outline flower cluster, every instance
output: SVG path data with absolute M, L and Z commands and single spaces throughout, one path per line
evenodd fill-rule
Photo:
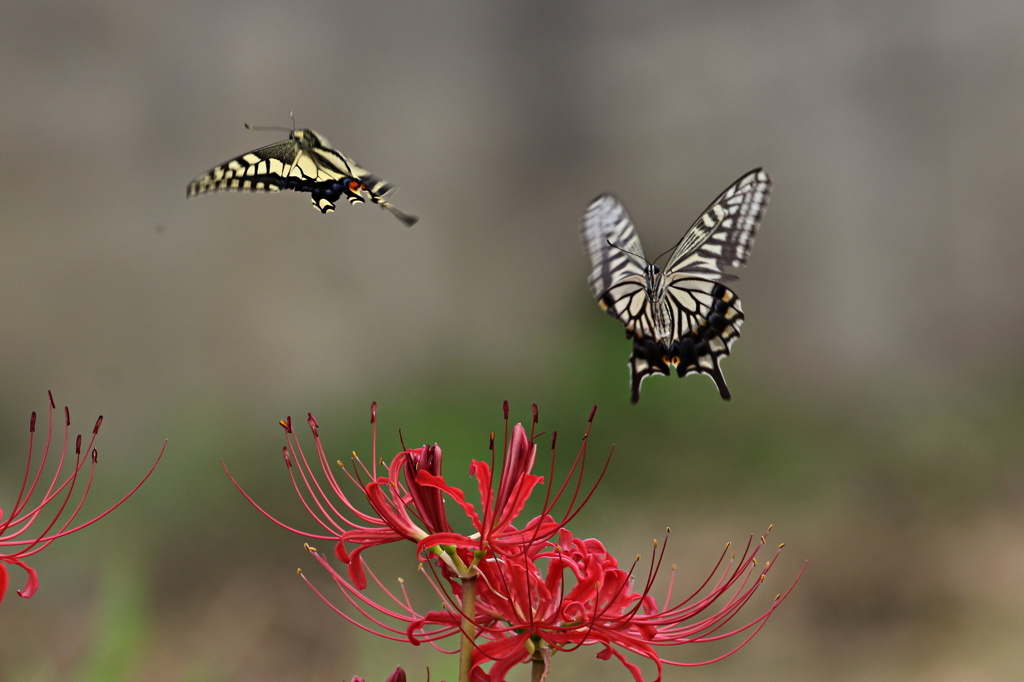
M 661 680 L 664 665 L 703 665 L 731 655 L 753 637 L 788 594 L 796 580 L 753 619 L 731 623 L 766 578 L 782 546 L 765 562 L 758 558 L 767 539 L 751 540 L 738 558 L 727 546 L 705 583 L 683 599 L 673 597 L 675 568 L 671 572 L 667 593 L 659 602 L 652 593 L 666 547 L 655 542 L 655 555 L 642 581 L 634 574 L 640 558 L 624 569 L 599 540 L 576 538 L 567 526 L 594 492 L 610 463 L 610 453 L 589 488 L 583 484 L 593 410 L 581 445 L 562 484 L 549 487 L 535 514 L 521 521 L 529 501 L 545 478 L 532 473 L 537 453 L 537 406 L 529 435 L 520 423 L 509 429 L 507 402 L 499 475 L 494 479 L 498 455 L 493 432 L 490 441 L 490 461 L 472 461 L 469 471 L 477 486 L 475 502 L 443 477 L 441 447 L 434 445 L 402 450 L 386 465 L 376 458 L 376 404 L 372 405 L 373 451 L 369 468 L 355 455 L 353 469 L 337 464 L 356 492 L 346 493 L 323 448 L 316 419 L 308 417 L 316 453 L 311 459 L 303 450 L 289 420 L 281 422 L 287 434 L 284 456 L 296 493 L 322 532 L 311 533 L 286 526 L 243 495 L 272 520 L 311 541 L 334 541 L 334 554 L 348 569 L 339 572 L 328 558 L 307 543 L 307 548 L 332 578 L 342 597 L 340 604 L 310 582 L 310 586 L 341 617 L 363 629 L 388 639 L 436 646 L 447 637 L 461 638 L 460 681 L 501 682 L 516 664 L 531 663 L 540 677 L 546 674 L 553 654 L 598 644 L 598 658 L 619 660 L 638 682 L 644 675 L 630 655 L 649 659 Z M 444 608 L 425 612 L 416 609 L 402 583 L 395 593 L 367 567 L 362 555 L 370 547 L 404 540 L 413 542 L 422 567 Z M 665 647 L 725 640 L 735 643 L 726 653 L 696 662 L 671 660 L 660 653 Z M 446 502 L 462 512 L 472 532 L 456 532 L 447 515 Z M 554 471 L 557 435 L 551 436 L 551 475 Z
M 69 453 L 70 437 L 70 412 L 65 406 L 63 436 L 54 434 L 55 401 L 49 393 L 49 419 L 42 452 L 37 459 L 35 454 L 37 414 L 31 414 L 28 454 L 19 490 L 12 507 L 6 512 L 0 508 L 0 603 L 4 598 L 10 579 L 7 566 L 17 566 L 27 574 L 26 586 L 16 593 L 25 598 L 31 598 L 39 587 L 38 573 L 27 564 L 26 560 L 47 547 L 56 540 L 89 526 L 107 515 L 123 503 L 149 478 L 163 454 L 163 449 L 141 481 L 114 505 L 88 520 L 82 521 L 78 518 L 92 485 L 98 458 L 95 443 L 103 418 L 97 418 L 88 442 L 83 445 L 82 435 L 75 437 L 73 461 Z M 45 478 L 47 463 L 56 457 L 58 461 L 52 466 L 53 471 Z
M 660 605 L 650 592 L 663 549 L 639 589 L 632 571 L 620 568 L 617 561 L 597 539 L 578 539 L 564 529 L 556 541 L 533 545 L 521 557 L 496 557 L 481 563 L 476 596 L 476 623 L 479 642 L 474 652 L 473 670 L 481 670 L 484 664 L 494 661 L 486 676 L 478 676 L 473 679 L 505 680 L 505 673 L 517 663 L 547 659 L 552 652 L 573 650 L 586 645 L 601 645 L 600 659 L 617 658 L 638 681 L 644 679 L 640 668 L 627 658 L 626 652 L 648 659 L 656 666 L 660 680 L 663 665 L 702 665 L 710 660 L 693 663 L 669 660 L 659 653 L 659 648 L 739 637 L 739 641 L 729 653 L 742 647 L 760 628 L 785 596 L 777 595 L 769 609 L 752 620 L 730 630 L 727 625 L 752 596 L 767 574 L 772 561 L 759 568 L 756 557 L 765 540 L 747 548 L 740 557 L 722 558 L 702 593 L 675 602 L 670 588 Z M 452 624 L 455 603 L 448 610 L 429 612 L 418 626 Z

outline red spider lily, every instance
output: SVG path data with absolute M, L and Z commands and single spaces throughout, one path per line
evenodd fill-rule
M 633 572 L 620 569 L 615 558 L 595 539 L 581 540 L 562 530 L 558 542 L 543 548 L 536 546 L 522 556 L 480 563 L 475 610 L 478 643 L 473 653 L 473 680 L 502 680 L 514 665 L 528 661 L 541 662 L 546 669 L 551 654 L 593 644 L 604 646 L 598 657 L 605 660 L 616 657 L 638 682 L 644 679 L 640 668 L 626 657 L 629 652 L 651 660 L 657 666 L 657 680 L 661 680 L 663 665 L 684 666 L 704 665 L 726 658 L 749 642 L 790 592 L 799 574 L 784 594 L 777 595 L 768 609 L 748 622 L 729 628 L 729 623 L 750 600 L 767 575 L 782 547 L 760 568 L 756 556 L 767 541 L 763 536 L 758 544 L 749 542 L 741 557 L 728 557 L 728 546 L 710 575 L 692 594 L 677 603 L 672 600 L 675 568 L 661 607 L 650 593 L 664 554 L 664 544 L 652 565 L 641 592 L 634 592 Z M 662 657 L 656 648 L 733 639 L 740 640 L 728 652 L 700 662 L 673 661 Z M 427 614 L 422 624 L 440 625 L 454 619 L 451 610 Z M 481 667 L 494 660 L 486 674 Z
M 470 466 L 470 475 L 476 480 L 483 516 L 478 513 L 475 506 L 467 501 L 462 490 L 447 484 L 442 476 L 427 471 L 417 472 L 416 483 L 443 493 L 461 507 L 475 529 L 474 533 L 468 536 L 450 532 L 436 532 L 419 542 L 421 548 L 443 546 L 466 550 L 486 555 L 490 552 L 516 555 L 532 543 L 546 541 L 561 529 L 579 510 L 593 492 L 593 488 L 577 505 L 578 495 L 574 494 L 561 521 L 555 521 L 550 513 L 555 503 L 550 499 L 546 500 L 541 514 L 518 529 L 513 524 L 524 509 L 535 487 L 543 482 L 543 477 L 531 473 L 536 456 L 536 446 L 521 424 L 515 424 L 510 441 L 507 436 L 508 402 L 504 406 L 506 425 L 506 442 L 498 486 L 495 494 L 491 464 L 473 460 Z M 555 496 L 555 502 L 562 495 L 575 472 L 578 494 L 585 459 L 587 439 L 594 415 L 592 411 L 582 447 L 570 475 Z M 492 433 L 491 452 L 494 459 L 494 446 Z M 534 426 L 537 422 L 536 409 L 534 405 Z M 554 438 L 552 448 L 554 454 Z
M 781 544 L 769 561 L 761 563 L 757 556 L 767 542 L 764 536 L 755 543 L 753 537 L 739 557 L 725 550 L 706 580 L 684 599 L 673 600 L 675 568 L 660 606 L 651 591 L 664 556 L 663 543 L 639 591 L 634 591 L 636 564 L 627 572 L 597 539 L 579 539 L 563 528 L 557 542 L 535 543 L 515 557 L 495 555 L 476 564 L 477 578 L 460 582 L 434 572 L 429 580 L 445 606 L 444 611 L 417 612 L 400 581 L 400 593 L 391 591 L 370 571 L 376 589 L 384 598 L 374 598 L 333 569 L 325 557 L 308 548 L 332 577 L 349 606 L 344 609 L 311 584 L 314 590 L 337 614 L 363 630 L 393 641 L 430 644 L 442 652 L 455 653 L 439 646 L 440 640 L 466 634 L 465 614 L 473 608 L 471 679 L 477 682 L 502 682 L 515 665 L 532 661 L 547 667 L 551 655 L 589 645 L 602 645 L 598 657 L 607 660 L 614 657 L 640 682 L 645 679 L 638 665 L 629 659 L 630 653 L 650 660 L 657 668 L 656 682 L 661 679 L 663 666 L 697 666 L 716 662 L 733 654 L 753 638 L 792 589 L 799 577 L 762 612 L 747 621 L 731 624 L 765 580 L 781 549 Z M 672 661 L 660 652 L 663 647 L 723 641 L 736 642 L 727 652 L 696 662 Z M 465 589 L 469 581 L 474 583 L 472 607 L 467 602 Z
M 442 451 L 438 445 L 403 450 L 396 455 L 385 472 L 378 475 L 376 403 L 371 406 L 373 442 L 370 470 L 355 456 L 355 475 L 339 463 L 358 494 L 356 498 L 346 495 L 322 446 L 317 422 L 311 414 L 308 418 L 316 451 L 315 463 L 307 458 L 293 430 L 291 418 L 281 422 L 287 434 L 283 453 L 297 496 L 324 532 L 311 534 L 278 521 L 255 502 L 227 472 L 239 491 L 271 521 L 308 539 L 335 541 L 334 554 L 349 567 L 350 580 L 357 589 L 365 589 L 367 581 L 361 555 L 366 548 L 406 539 L 416 542 L 421 558 L 436 557 L 453 576 L 472 576 L 471 565 L 489 551 L 517 553 L 530 542 L 547 540 L 575 516 L 597 486 L 581 495 L 587 440 L 596 408 L 590 416 L 583 444 L 564 482 L 554 494 L 549 490 L 540 515 L 518 530 L 513 524 L 523 510 L 531 493 L 544 479 L 530 473 L 537 449 L 521 424 L 514 426 L 509 440 L 508 427 L 508 402 L 503 405 L 506 424 L 501 475 L 495 494 L 490 464 L 474 460 L 469 470 L 477 482 L 484 517 L 459 489 L 447 484 L 441 473 Z M 452 531 L 444 510 L 443 496 L 447 496 L 465 512 L 476 532 L 465 536 Z M 564 495 L 570 495 L 560 521 L 551 513 Z M 352 499 L 365 498 L 373 512 L 363 511 Z M 490 441 L 491 460 L 497 459 L 493 432 Z M 553 434 L 551 467 L 553 472 L 557 434 Z M 539 414 L 534 405 L 534 428 Z M 350 552 L 346 545 L 356 545 Z
M 163 454 L 166 444 L 143 479 L 114 505 L 91 519 L 74 525 L 92 485 L 99 454 L 94 446 L 103 417 L 97 419 L 88 443 L 84 447 L 81 434 L 75 440 L 73 464 L 69 457 L 70 417 L 68 407 L 64 409 L 65 427 L 62 441 L 54 442 L 53 436 L 55 403 L 49 392 L 49 420 L 43 452 L 37 464 L 33 460 L 37 415 L 33 411 L 30 421 L 29 450 L 24 474 L 14 506 L 7 515 L 0 508 L 0 603 L 4 597 L 9 581 L 6 564 L 20 567 L 27 575 L 26 587 L 16 593 L 28 599 L 37 591 L 39 584 L 37 572 L 25 563 L 25 559 L 44 549 L 57 539 L 87 527 L 109 514 L 138 490 L 154 471 Z M 52 458 L 58 444 L 61 452 L 51 479 L 43 480 L 47 460 Z M 38 523 L 46 524 L 42 529 L 31 530 Z M 82 473 L 88 461 L 88 476 Z

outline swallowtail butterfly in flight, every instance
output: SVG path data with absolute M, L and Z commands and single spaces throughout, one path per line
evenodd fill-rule
M 722 283 L 737 278 L 724 272 L 725 267 L 745 264 L 768 199 L 771 179 L 760 167 L 742 176 L 711 203 L 672 249 L 664 269 L 647 260 L 632 221 L 623 204 L 611 194 L 600 195 L 589 206 L 583 219 L 582 236 L 593 267 L 588 283 L 602 308 L 625 325 L 628 338 L 634 340 L 630 362 L 632 403 L 638 402 L 642 380 L 653 375 L 670 375 L 674 368 L 679 377 L 699 373 L 711 376 L 724 400 L 731 397 L 720 367 L 720 359 L 729 354 L 744 317 L 738 296 Z
M 189 185 L 187 191 L 188 197 L 220 190 L 259 191 L 273 192 L 287 190 L 311 193 L 313 205 L 323 213 L 333 211 L 336 203 L 343 197 L 353 204 L 364 202 L 366 198 L 388 210 L 406 225 L 411 227 L 419 218 L 405 213 L 382 198 L 394 188 L 391 184 L 377 177 L 331 146 L 325 137 L 309 129 L 292 129 L 288 139 L 259 148 L 228 161 L 195 178 Z

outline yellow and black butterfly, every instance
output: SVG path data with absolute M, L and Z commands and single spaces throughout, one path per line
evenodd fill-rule
M 588 281 L 602 308 L 625 325 L 628 338 L 634 340 L 630 362 L 632 403 L 638 402 L 642 380 L 653 375 L 670 375 L 674 367 L 679 377 L 699 372 L 713 378 L 723 400 L 731 397 L 719 364 L 721 358 L 729 354 L 744 317 L 738 297 L 722 283 L 737 278 L 724 272 L 725 267 L 745 264 L 769 196 L 771 179 L 760 167 L 751 171 L 732 184 L 704 211 L 674 247 L 664 269 L 646 259 L 632 220 L 620 200 L 609 194 L 600 195 L 587 207 L 581 233 L 593 267 Z
M 217 166 L 192 180 L 187 189 L 187 197 L 222 190 L 255 191 L 272 192 L 286 190 L 311 193 L 311 201 L 323 214 L 335 210 L 335 203 L 344 197 L 352 204 L 363 203 L 366 198 L 388 210 L 407 226 L 415 224 L 418 218 L 402 211 L 384 199 L 385 195 L 394 189 L 393 185 L 377 177 L 331 146 L 325 137 L 309 129 L 292 129 L 288 139 L 259 148 Z

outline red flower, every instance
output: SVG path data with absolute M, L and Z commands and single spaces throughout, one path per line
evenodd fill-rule
M 471 566 L 490 551 L 516 554 L 531 542 L 547 540 L 568 522 L 594 492 L 580 493 L 586 453 L 586 440 L 595 412 L 591 412 L 583 444 L 565 481 L 554 495 L 549 492 L 540 515 L 519 528 L 512 524 L 523 510 L 530 495 L 543 478 L 530 473 L 537 449 L 521 424 L 514 426 L 508 439 L 508 402 L 504 406 L 506 433 L 501 477 L 495 493 L 490 464 L 474 460 L 469 469 L 477 484 L 483 518 L 461 490 L 447 484 L 441 472 L 442 450 L 437 444 L 398 452 L 384 473 L 377 474 L 376 402 L 371 405 L 373 440 L 370 470 L 356 457 L 356 476 L 338 462 L 360 496 L 368 501 L 372 513 L 364 511 L 344 492 L 323 448 L 314 416 L 308 417 L 316 452 L 316 464 L 310 462 L 294 433 L 291 419 L 280 422 L 286 431 L 285 461 L 300 501 L 324 532 L 312 534 L 281 523 L 250 498 L 232 477 L 237 488 L 258 509 L 277 524 L 308 539 L 335 541 L 334 554 L 349 567 L 350 580 L 357 589 L 365 589 L 367 581 L 361 555 L 367 548 L 404 539 L 414 541 L 422 559 L 437 558 L 453 576 L 472 576 Z M 445 513 L 444 496 L 449 497 L 468 517 L 476 532 L 467 536 L 452 531 Z M 551 512 L 569 489 L 572 493 L 560 520 L 555 519 Z M 491 461 L 496 458 L 493 432 L 490 441 Z M 556 435 L 552 439 L 552 472 Z M 534 405 L 534 427 L 539 417 Z
M 577 539 L 567 530 L 560 531 L 557 542 L 536 543 L 515 557 L 495 555 L 477 564 L 472 608 L 464 598 L 467 583 L 434 573 L 428 576 L 445 609 L 421 613 L 411 604 L 400 581 L 400 593 L 394 593 L 371 573 L 376 591 L 384 597 L 374 598 L 333 569 L 325 557 L 308 548 L 332 577 L 349 607 L 341 608 L 312 584 L 313 589 L 339 616 L 366 631 L 391 640 L 430 644 L 449 654 L 455 651 L 440 648 L 439 641 L 464 634 L 463 617 L 473 608 L 472 679 L 476 682 L 502 682 L 517 663 L 540 662 L 546 667 L 552 655 L 592 644 L 601 646 L 598 657 L 607 660 L 614 657 L 640 682 L 646 678 L 630 654 L 650 660 L 658 670 L 655 682 L 662 679 L 663 666 L 696 666 L 716 662 L 736 652 L 752 639 L 794 587 L 799 573 L 783 594 L 776 594 L 766 609 L 731 625 L 765 580 L 781 549 L 781 544 L 769 561 L 761 562 L 758 555 L 767 542 L 765 537 L 750 542 L 739 557 L 730 554 L 728 545 L 707 579 L 685 598 L 673 600 L 674 570 L 660 605 L 651 592 L 665 553 L 663 544 L 639 590 L 632 569 L 624 570 L 598 539 Z M 735 643 L 726 653 L 695 661 L 672 660 L 662 648 L 734 639 Z
M 76 436 L 74 452 L 75 458 L 71 463 L 68 451 L 70 436 L 70 416 L 68 408 L 64 409 L 65 423 L 63 438 L 56 444 L 53 439 L 55 402 L 49 392 L 49 420 L 44 448 L 38 462 L 33 462 L 37 415 L 33 411 L 30 421 L 29 448 L 25 471 L 18 494 L 10 511 L 6 515 L 0 508 L 0 602 L 4 597 L 9 581 L 6 565 L 18 566 L 27 573 L 26 587 L 16 592 L 22 597 L 31 598 L 38 588 L 38 577 L 36 571 L 26 564 L 25 560 L 48 546 L 57 539 L 82 529 L 101 519 L 122 504 L 149 478 L 163 454 L 166 443 L 152 466 L 139 483 L 114 505 L 91 519 L 74 525 L 91 487 L 99 454 L 94 446 L 103 417 L 97 419 L 88 444 L 83 448 L 82 435 Z M 45 464 L 59 444 L 60 448 L 59 458 L 51 478 L 43 480 Z M 89 462 L 87 477 L 81 473 Z M 39 524 L 46 524 L 40 530 Z
M 517 554 L 530 544 L 547 540 L 561 528 L 572 512 L 572 505 L 561 522 L 556 522 L 549 513 L 550 509 L 546 504 L 544 513 L 530 521 L 520 530 L 513 523 L 523 511 L 535 487 L 543 482 L 543 477 L 530 473 L 536 456 L 536 447 L 528 437 L 522 424 L 516 424 L 512 430 L 512 436 L 505 450 L 497 492 L 494 491 L 491 467 L 487 462 L 472 460 L 469 471 L 476 482 L 483 516 L 481 517 L 473 503 L 467 501 L 462 490 L 448 484 L 441 475 L 423 471 L 417 474 L 416 483 L 423 487 L 430 487 L 445 495 L 462 508 L 477 532 L 467 536 L 452 532 L 435 532 L 419 542 L 420 547 L 448 546 L 483 553 Z
M 663 545 L 640 592 L 634 592 L 634 575 L 618 567 L 616 559 L 596 539 L 580 540 L 563 529 L 557 544 L 531 548 L 530 552 L 515 558 L 502 557 L 480 564 L 476 598 L 477 645 L 473 659 L 474 679 L 502 681 L 514 664 L 537 660 L 547 661 L 554 652 L 572 650 L 585 645 L 600 644 L 603 648 L 598 657 L 606 660 L 615 656 L 639 682 L 644 679 L 640 668 L 626 657 L 629 652 L 653 661 L 660 681 L 663 665 L 683 666 L 704 665 L 732 655 L 752 638 L 791 590 L 776 596 L 769 608 L 749 621 L 727 630 L 727 625 L 750 600 L 767 575 L 781 548 L 760 568 L 756 556 L 766 541 L 763 536 L 757 546 L 750 542 L 741 557 L 726 560 L 728 546 L 708 579 L 690 597 L 672 603 L 673 576 L 661 607 L 650 593 L 664 554 Z M 656 648 L 722 640 L 735 637 L 740 640 L 728 653 L 698 662 L 681 662 L 663 658 Z M 423 622 L 437 626 L 458 616 L 449 611 L 428 613 Z M 481 667 L 494 661 L 485 676 Z

